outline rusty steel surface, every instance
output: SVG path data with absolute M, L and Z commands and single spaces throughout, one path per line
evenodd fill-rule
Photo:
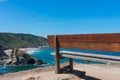
M 112 34 L 89 34 L 73 35 L 57 35 L 58 39 L 59 45 L 61 48 L 76 48 L 80 49 L 95 50 L 100 50 L 109 51 L 120 52 L 120 33 L 116 33 Z M 54 47 L 54 35 L 50 35 L 49 37 L 48 35 L 48 42 L 50 46 Z

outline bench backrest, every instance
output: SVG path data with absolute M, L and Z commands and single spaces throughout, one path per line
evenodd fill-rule
M 75 48 L 79 49 L 94 50 L 98 50 L 109 51 L 120 52 L 120 33 L 110 33 L 112 34 L 108 33 L 110 34 L 88 34 L 72 35 L 50 35 L 48 36 L 48 40 L 49 46 L 54 47 L 56 47 L 56 43 L 60 48 Z

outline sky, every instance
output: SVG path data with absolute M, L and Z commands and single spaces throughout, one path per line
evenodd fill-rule
M 32 34 L 40 36 L 54 35 L 63 34 L 86 34 L 105 33 L 119 33 L 120 31 L 120 0 L 0 0 L 0 32 L 22 33 Z

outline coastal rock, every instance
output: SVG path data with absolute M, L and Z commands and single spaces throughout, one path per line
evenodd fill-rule
M 35 58 L 23 51 L 14 49 L 13 50 L 11 53 L 11 56 L 9 58 L 6 62 L 5 64 L 8 65 L 41 65 L 45 63 L 41 60 L 39 60 Z
M 3 66 L 6 61 L 7 58 L 8 60 L 8 56 L 2 51 L 6 49 L 4 47 L 0 45 L 0 67 L 2 64 Z

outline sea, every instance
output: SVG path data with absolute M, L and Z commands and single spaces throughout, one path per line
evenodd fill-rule
M 47 66 L 54 66 L 55 64 L 54 56 L 49 53 L 55 52 L 56 51 L 52 48 L 48 48 L 50 49 L 45 49 L 33 50 L 26 52 L 28 53 L 34 57 L 41 60 L 45 62 L 47 64 L 45 64 L 38 66 L 33 65 L 23 66 L 6 66 L 4 65 L 5 66 L 0 66 L 0 75 L 10 73 L 22 71 L 33 69 L 37 68 L 41 68 Z M 70 51 L 80 52 L 91 53 L 98 54 L 109 55 L 116 56 L 120 56 L 120 53 L 118 52 L 111 52 L 101 51 L 87 50 L 75 49 L 71 49 L 61 48 L 60 51 L 64 51 L 62 50 L 67 51 L 65 50 Z M 74 59 L 74 62 L 85 64 L 103 64 L 105 63 L 95 62 L 89 62 L 89 63 L 83 60 L 78 59 Z M 60 61 L 61 63 L 61 64 L 65 62 L 69 62 L 68 61 L 67 57 L 66 59 L 64 59 Z

